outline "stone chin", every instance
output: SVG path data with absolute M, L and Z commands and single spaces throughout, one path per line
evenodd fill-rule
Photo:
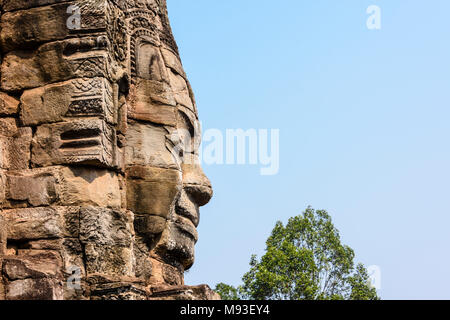
M 189 187 L 185 185 L 177 201 L 175 208 L 170 215 L 169 219 L 157 245 L 156 250 L 160 256 L 165 257 L 168 262 L 176 266 L 182 267 L 185 270 L 191 268 L 195 259 L 195 245 L 198 240 L 198 234 L 197 230 L 200 220 L 200 214 L 199 207 L 206 204 L 212 198 L 212 189 L 209 183 L 195 187 Z M 201 194 L 203 201 L 199 201 L 198 197 L 193 196 Z M 192 192 L 195 188 L 198 192 Z
M 156 248 L 156 252 L 166 260 L 166 262 L 175 266 L 176 267 L 180 267 L 184 270 L 191 268 L 195 259 L 195 245 L 198 240 L 198 234 L 196 229 L 192 222 L 188 219 L 180 216 L 177 216 L 175 221 L 168 221 L 165 229 L 162 234 L 159 242 Z

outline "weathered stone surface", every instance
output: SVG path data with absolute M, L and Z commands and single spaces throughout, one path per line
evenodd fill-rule
M 133 266 L 134 260 L 132 248 L 132 243 L 134 234 L 133 223 L 133 218 L 132 213 L 95 207 L 85 207 L 81 209 L 80 230 L 80 240 L 85 248 L 86 266 L 86 271 L 90 274 L 96 274 L 133 276 Z
M 163 217 L 152 215 L 137 215 L 135 219 L 135 228 L 137 233 L 146 234 L 152 236 L 157 235 L 163 232 L 166 227 L 167 219 Z
M 46 278 L 41 278 L 39 279 L 30 279 L 18 280 L 10 282 L 6 287 L 6 299 L 11 300 L 63 300 L 63 285 L 61 281 L 56 279 Z
M 2 7 L 4 11 L 9 11 L 21 9 L 25 9 L 42 6 L 47 5 L 64 2 L 69 2 L 69 0 L 2 0 Z
M 106 77 L 108 69 L 108 52 L 100 50 L 92 50 L 92 52 L 78 52 L 79 48 L 90 46 L 94 49 L 98 48 L 101 44 L 97 38 L 84 38 L 80 39 L 72 39 L 44 44 L 35 50 L 25 51 L 11 51 L 4 56 L 1 72 L 1 89 L 8 91 L 17 91 L 25 89 L 35 88 L 57 82 L 62 82 L 70 79 L 86 77 Z
M 171 88 L 167 83 L 144 79 L 138 79 L 136 85 L 131 88 L 131 103 L 129 108 L 128 117 L 134 119 L 141 120 L 163 125 L 174 126 L 176 125 L 176 101 Z M 150 95 L 146 95 L 145 92 L 150 92 Z
M 20 171 L 15 174 L 14 171 L 7 175 L 7 198 L 16 201 L 26 201 L 33 206 L 38 206 L 49 205 L 55 202 L 58 198 L 57 189 L 57 177 L 49 170 L 40 170 L 28 171 Z
M 115 130 L 102 120 L 87 119 L 39 126 L 37 131 L 33 140 L 32 147 L 32 163 L 37 166 L 47 166 L 61 164 L 75 164 L 75 163 L 107 167 L 115 167 L 115 149 L 116 137 Z
M 29 278 L 37 279 L 42 278 L 60 277 L 61 276 L 60 272 L 62 264 L 61 258 L 56 254 L 50 251 L 46 252 L 39 252 L 38 254 L 30 256 L 23 256 L 5 257 L 3 264 L 3 273 L 12 281 L 17 280 L 21 280 Z
M 169 73 L 170 86 L 171 85 L 174 96 L 176 103 L 177 103 L 190 109 L 190 110 L 194 110 L 194 107 L 186 81 L 182 76 L 171 71 Z
M 12 170 L 23 169 L 28 168 L 30 161 L 31 156 L 30 152 L 30 148 L 32 136 L 32 129 L 28 127 L 26 128 L 19 128 L 18 133 L 14 136 L 9 139 L 8 158 L 8 168 Z
M 16 48 L 29 47 L 41 43 L 59 40 L 63 40 L 75 32 L 67 27 L 67 22 L 70 16 L 68 9 L 70 5 L 75 5 L 77 1 L 71 1 L 63 3 L 36 7 L 23 11 L 6 12 L 2 17 L 1 26 L 2 27 L 1 40 L 4 52 L 7 52 Z M 80 29 L 85 32 L 90 31 L 94 31 L 105 30 L 107 26 L 107 15 L 106 6 L 107 0 L 101 1 L 87 1 L 80 7 Z
M 198 233 L 192 221 L 181 216 L 175 215 L 168 222 L 155 249 L 156 252 L 167 259 L 175 259 L 182 265 L 184 269 L 188 269 L 194 264 L 195 249 L 195 245 L 198 239 Z
M 63 39 L 69 34 L 69 30 L 66 26 L 66 22 L 68 18 L 67 11 L 68 5 L 60 4 L 55 5 L 33 8 L 29 10 L 23 11 L 8 12 L 2 15 L 1 28 L 2 28 L 1 37 L 2 49 L 6 52 L 22 46 L 29 46 L 38 43 L 47 42 L 53 40 Z
M 1 257 L 6 253 L 7 245 L 7 230 L 6 221 L 2 215 L 0 213 L 0 266 L 1 264 Z
M 221 298 L 218 294 L 211 290 L 209 286 L 205 285 L 201 285 L 199 286 L 179 286 L 175 287 L 161 286 L 153 288 L 150 300 L 213 300 L 221 300 Z
M 132 241 L 133 233 L 133 227 L 132 225 L 133 217 L 131 212 L 126 212 L 97 207 L 82 207 L 80 215 L 80 233 L 79 238 L 83 243 L 94 242 L 99 245 L 114 245 L 126 247 L 129 247 Z
M 148 245 L 148 240 L 142 236 L 137 232 L 134 239 L 133 247 L 135 260 L 135 276 L 141 279 L 148 284 L 149 280 L 153 274 L 153 265 L 151 261 L 150 254 L 150 249 Z
M 24 169 L 28 168 L 31 156 L 30 152 L 30 148 L 32 137 L 32 129 L 27 127 L 18 127 L 15 119 L 9 118 L 0 118 L 0 169 L 12 169 L 10 170 Z
M 166 48 L 161 48 L 161 53 L 164 60 L 166 66 L 174 71 L 185 79 L 186 79 L 186 75 L 183 69 L 183 67 L 179 58 L 173 51 Z
M 108 170 L 81 168 L 62 168 L 62 180 L 61 185 L 62 189 L 61 194 L 61 204 L 72 206 L 94 206 L 119 209 L 121 206 L 121 198 L 119 182 L 116 174 Z
M 60 83 L 25 91 L 21 98 L 21 111 L 20 118 L 22 123 L 27 126 L 45 123 L 50 123 L 63 121 L 67 117 L 84 117 L 97 116 L 104 119 L 110 123 L 115 124 L 112 96 L 112 89 L 108 81 L 102 78 L 95 78 L 91 79 L 76 79 Z
M 79 211 L 79 207 L 40 207 L 36 208 L 29 208 L 5 210 L 1 213 L 6 221 L 7 227 L 7 233 L 8 239 L 15 240 L 29 240 L 50 239 L 67 237 L 71 238 L 78 237 Z
M 152 273 L 149 282 L 153 287 L 164 286 L 180 286 L 184 285 L 183 270 L 179 268 L 166 263 L 159 260 L 154 257 L 151 258 L 152 269 Z
M 4 300 L 6 299 L 5 294 L 5 287 L 3 281 L 0 281 L 0 300 Z M 2 259 L 0 256 L 0 263 L 2 263 Z
M 61 205 L 68 206 L 87 206 L 91 205 L 95 206 L 117 208 L 121 208 L 121 199 L 119 182 L 116 174 L 105 169 L 75 168 L 58 166 L 54 167 L 38 168 L 32 170 L 10 171 L 7 175 L 7 199 L 17 201 L 27 201 L 30 205 L 35 206 Z
M 177 170 L 138 166 L 133 166 L 127 170 L 128 183 L 127 194 L 127 201 L 128 209 L 138 214 L 145 214 L 157 216 L 167 219 L 169 214 L 174 208 L 176 199 L 181 190 L 181 173 Z
M 4 93 L 0 92 L 0 115 L 12 115 L 18 112 L 19 105 L 19 101 L 12 97 Z
M 92 290 L 91 299 L 94 300 L 147 300 L 148 294 L 143 286 L 137 285 L 136 284 L 123 282 L 124 283 L 118 282 L 120 283 L 110 283 L 95 285 Z
M 17 125 L 17 120 L 14 118 L 11 117 L 7 118 L 0 118 L 0 134 L 1 136 L 10 137 L 17 135 L 19 129 Z
M 0 206 L 5 202 L 6 198 L 6 177 L 3 171 L 3 170 L 0 169 Z M 0 167 L 1 169 L 1 164 Z
M 179 166 L 174 156 L 171 151 L 169 141 L 167 137 L 171 132 L 167 129 L 163 127 L 134 122 L 129 124 L 126 137 L 125 158 L 126 165 L 137 165 L 158 167 L 165 168 L 179 169 Z

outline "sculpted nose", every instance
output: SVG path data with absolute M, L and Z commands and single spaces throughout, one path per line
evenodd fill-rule
M 183 176 L 183 186 L 185 191 L 191 196 L 198 206 L 203 206 L 207 204 L 211 199 L 213 195 L 213 192 L 210 180 L 207 177 L 200 166 L 201 165 L 195 164 L 182 164 Z

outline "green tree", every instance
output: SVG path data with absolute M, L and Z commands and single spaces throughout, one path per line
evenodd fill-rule
M 226 301 L 230 296 L 233 300 L 240 299 L 271 300 L 372 300 L 379 299 L 375 289 L 370 286 L 369 277 L 362 263 L 355 267 L 354 262 L 354 251 L 349 247 L 341 244 L 339 232 L 334 226 L 328 213 L 323 210 L 316 210 L 309 206 L 302 215 L 291 218 L 285 226 L 280 222 L 277 223 L 266 243 L 266 251 L 259 261 L 256 256 L 252 256 L 250 263 L 250 270 L 243 277 L 243 285 L 237 288 L 222 284 L 218 285 L 217 291 Z
M 234 287 L 223 283 L 220 283 L 216 285 L 215 292 L 219 294 L 222 298 L 224 300 L 240 300 L 240 295 L 238 291 L 239 290 Z

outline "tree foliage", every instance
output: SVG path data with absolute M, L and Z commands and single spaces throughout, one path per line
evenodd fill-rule
M 232 286 L 222 283 L 220 283 L 216 285 L 215 291 L 220 294 L 223 300 L 240 300 L 240 295 L 238 291 L 239 290 Z
M 323 210 L 318 210 L 308 207 L 302 215 L 291 218 L 285 226 L 281 222 L 277 223 L 266 243 L 266 251 L 259 261 L 256 256 L 252 256 L 250 263 L 250 269 L 243 277 L 243 285 L 237 288 L 223 284 L 217 285 L 216 290 L 224 300 L 248 299 L 255 300 L 371 300 L 378 299 L 376 290 L 370 286 L 368 273 L 362 264 L 354 266 L 354 251 L 349 247 L 341 243 L 339 232 L 334 226 L 328 213 Z

